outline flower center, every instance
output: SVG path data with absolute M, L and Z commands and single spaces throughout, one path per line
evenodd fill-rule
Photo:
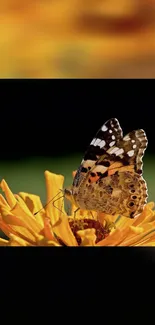
M 80 230 L 84 230 L 90 228 L 88 229 L 94 228 L 96 231 L 96 243 L 97 243 L 102 240 L 106 237 L 107 237 L 110 231 L 109 230 L 104 228 L 103 226 L 99 221 L 91 219 L 83 219 L 79 220 L 70 220 L 69 223 L 72 231 L 77 241 L 78 245 L 82 244 L 81 243 L 81 239 L 79 235 L 76 233 Z

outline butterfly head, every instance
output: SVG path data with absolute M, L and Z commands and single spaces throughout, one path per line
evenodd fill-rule
M 73 195 L 73 191 L 72 188 L 65 188 L 64 190 L 64 194 L 65 198 L 69 200 L 72 204 L 76 205 L 75 200 Z

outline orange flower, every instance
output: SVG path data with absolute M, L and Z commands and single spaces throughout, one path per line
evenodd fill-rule
M 0 228 L 7 236 L 9 240 L 0 239 L 0 246 L 80 246 L 155 246 L 155 210 L 153 210 L 154 204 L 153 202 L 148 203 L 145 207 L 143 212 L 136 219 L 131 219 L 121 216 L 114 216 L 103 214 L 98 214 L 94 211 L 91 212 L 83 210 L 77 211 L 75 218 L 74 217 L 75 206 L 71 205 L 71 212 L 68 217 L 64 207 L 64 199 L 60 190 L 63 188 L 64 176 L 58 175 L 45 171 L 46 186 L 47 192 L 47 203 L 57 195 L 57 203 L 53 204 L 52 202 L 43 207 L 39 197 L 35 195 L 21 192 L 18 194 L 13 194 L 4 179 L 0 185 L 5 194 L 6 199 L 0 194 Z M 38 210 L 39 212 L 35 215 Z

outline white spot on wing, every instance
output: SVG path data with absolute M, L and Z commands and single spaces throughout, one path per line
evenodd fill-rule
M 83 161 L 83 166 L 86 167 L 93 167 L 91 166 L 95 165 L 96 160 L 87 160 Z
M 113 134 L 112 137 L 113 141 L 115 138 L 115 136 Z
M 109 145 L 111 148 L 115 143 L 115 141 L 112 141 Z
M 99 145 L 100 148 L 104 147 L 106 143 L 104 140 L 102 140 Z
M 129 135 L 127 135 L 122 139 L 125 141 L 129 141 L 130 139 Z
M 111 154 L 115 153 L 118 149 L 119 151 L 119 149 L 120 148 L 116 147 L 109 151 L 110 155 Z
M 135 143 L 135 140 L 131 140 L 132 143 Z
M 133 147 L 134 150 L 136 148 L 136 144 L 134 144 Z
M 93 171 L 96 172 L 100 172 L 104 173 L 107 169 L 108 168 L 101 165 L 97 165 Z
M 94 145 L 94 144 L 96 140 L 96 138 L 94 138 L 90 144 L 90 145 Z
M 110 128 L 109 133 L 112 133 L 112 130 Z
M 120 149 L 116 152 L 116 156 L 120 155 L 125 152 L 124 151 L 122 148 Z
M 131 157 L 134 155 L 134 150 L 131 150 L 127 152 L 128 156 Z
M 91 145 L 98 146 L 101 148 L 105 146 L 106 142 L 105 141 L 98 138 L 96 140 L 96 138 L 92 140 Z
M 101 130 L 105 132 L 105 130 L 106 132 L 108 128 L 104 125 L 103 125 L 101 129 Z
M 121 155 L 123 152 L 124 154 L 124 149 L 116 147 L 112 148 L 114 149 L 110 149 L 109 148 L 108 153 L 113 154 L 115 153 L 116 156 Z
M 97 146 L 101 141 L 101 139 L 97 138 L 96 140 L 95 138 L 94 146 Z

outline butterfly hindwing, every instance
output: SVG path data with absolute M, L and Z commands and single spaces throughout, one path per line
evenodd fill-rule
M 76 197 L 76 201 L 82 209 L 90 210 L 94 210 L 102 212 L 113 215 L 118 214 L 128 217 L 133 218 L 137 215 L 142 212 L 147 200 L 147 189 L 146 184 L 144 180 L 141 176 L 135 173 L 128 171 L 119 172 L 119 171 L 114 174 L 107 176 L 103 178 L 100 177 L 96 182 L 89 182 L 89 179 L 86 179 L 85 181 L 79 189 L 78 194 Z

